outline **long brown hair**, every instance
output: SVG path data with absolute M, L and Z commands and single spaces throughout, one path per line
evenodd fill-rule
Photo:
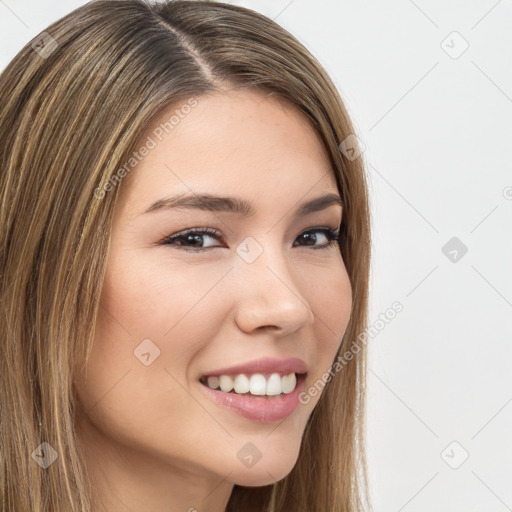
M 140 0 L 94 0 L 54 23 L 19 52 L 0 76 L 0 409 L 0 487 L 2 511 L 93 511 L 91 491 L 75 431 L 76 397 L 73 386 L 73 369 L 87 361 L 92 344 L 109 245 L 112 214 L 120 187 L 98 196 L 132 152 L 139 137 L 164 108 L 195 96 L 237 88 L 254 87 L 290 101 L 307 116 L 326 147 L 344 204 L 341 250 L 353 290 L 352 315 L 337 355 L 345 352 L 367 325 L 367 302 L 370 259 L 370 218 L 365 170 L 361 158 L 350 157 L 338 147 L 354 130 L 339 93 L 319 63 L 293 36 L 267 17 L 248 9 L 216 2 L 176 0 L 151 6 Z M 253 507 L 262 512 L 353 512 L 363 510 L 368 499 L 364 442 L 364 420 L 366 351 L 364 346 L 328 383 L 306 426 L 297 463 L 283 480 L 268 486 L 250 488 L 235 486 L 226 511 L 235 512 Z M 33 452 L 44 441 L 56 451 L 57 461 L 44 469 L 34 462 Z

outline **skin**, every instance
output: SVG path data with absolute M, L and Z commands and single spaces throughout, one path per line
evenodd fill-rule
M 314 384 L 331 365 L 350 317 L 352 290 L 338 245 L 316 250 L 299 234 L 319 226 L 339 228 L 343 210 L 338 204 L 294 220 L 293 211 L 304 202 L 329 192 L 339 194 L 324 147 L 304 116 L 292 105 L 261 92 L 245 90 L 199 97 L 197 106 L 123 179 L 113 221 L 111 243 L 91 358 L 75 378 L 80 410 L 77 426 L 99 511 L 101 502 L 108 511 L 224 512 L 234 484 L 249 486 L 268 485 L 285 477 L 295 465 L 306 423 L 321 394 L 317 395 L 282 421 L 264 424 L 246 419 L 213 402 L 200 388 L 199 377 L 209 371 L 265 357 L 301 357 L 308 365 L 306 388 Z M 165 196 L 189 192 L 236 196 L 251 201 L 257 213 L 247 218 L 231 213 L 194 210 L 160 210 L 141 214 L 151 203 Z M 204 235 L 186 248 L 208 247 L 201 252 L 188 252 L 178 245 L 157 245 L 163 238 L 193 227 L 220 230 L 222 239 Z M 250 235 L 263 247 L 263 253 L 250 265 L 236 253 L 237 246 Z M 147 337 L 160 349 L 160 355 L 147 367 L 134 354 L 135 348 Z M 236 455 L 247 442 L 253 443 L 263 455 L 257 463 L 248 469 Z M 141 139 L 141 146 L 149 133 L 178 107 L 174 106 L 160 116 Z M 315 247 L 329 244 L 329 238 L 316 230 Z

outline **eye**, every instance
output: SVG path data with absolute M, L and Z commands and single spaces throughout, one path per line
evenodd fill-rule
M 204 237 L 218 240 L 222 240 L 222 234 L 216 230 L 211 228 L 200 228 L 196 229 L 189 229 L 165 238 L 160 242 L 160 245 L 173 245 L 188 252 L 202 252 L 204 250 L 222 246 L 218 245 L 209 246 L 205 247 L 201 242 Z M 322 249 L 329 248 L 340 245 L 339 236 L 339 227 L 336 229 L 325 227 L 315 227 L 301 233 L 296 239 L 306 241 L 305 245 L 314 249 Z M 318 234 L 320 232 L 320 241 L 322 236 L 327 239 L 327 243 L 321 244 L 317 244 L 319 239 Z
M 327 227 L 318 227 L 316 228 L 312 228 L 306 231 L 299 235 L 298 239 L 303 238 L 307 242 L 313 242 L 310 244 L 308 243 L 307 245 L 315 249 L 322 249 L 340 245 L 339 236 L 339 227 L 335 230 L 331 228 Z M 320 245 L 315 245 L 315 243 L 318 239 L 318 235 L 315 233 L 321 233 L 322 236 L 327 239 L 327 243 Z
M 201 237 L 207 237 L 219 240 L 223 237 L 220 232 L 210 228 L 202 228 L 200 229 L 190 229 L 165 238 L 161 243 L 165 245 L 176 245 L 180 247 L 190 247 L 193 249 L 183 249 L 191 252 L 199 252 L 206 248 L 201 246 Z M 220 246 L 212 246 L 216 248 Z

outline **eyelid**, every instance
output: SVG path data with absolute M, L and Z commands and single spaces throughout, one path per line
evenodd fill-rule
M 189 235 L 198 235 L 200 236 L 207 235 L 219 241 L 225 241 L 222 233 L 216 229 L 205 227 L 195 227 L 186 229 L 164 237 L 157 245 L 168 245 L 186 252 L 197 253 L 205 253 L 214 249 L 220 249 L 224 247 L 217 245 L 210 247 L 204 247 L 192 248 L 171 243 L 177 239 L 183 238 Z M 315 250 L 326 249 L 337 246 L 338 250 L 341 246 L 340 235 L 342 224 L 341 222 L 335 229 L 326 225 L 309 227 L 301 231 L 296 238 L 310 232 L 323 232 L 328 239 L 328 243 L 321 245 L 304 245 L 298 246 Z
M 165 244 L 172 240 L 177 238 L 184 237 L 190 234 L 197 234 L 201 235 L 206 234 L 215 238 L 222 239 L 223 237 L 221 232 L 213 228 L 201 227 L 195 228 L 188 228 L 170 235 L 165 236 L 158 244 Z

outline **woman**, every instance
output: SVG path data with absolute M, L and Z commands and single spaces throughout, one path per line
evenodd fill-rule
M 138 0 L 98 0 L 85 5 L 53 24 L 18 53 L 0 77 L 1 303 L 1 374 L 2 511 L 277 511 L 357 511 L 367 502 L 363 434 L 365 366 L 365 347 L 350 351 L 351 343 L 366 329 L 370 239 L 370 224 L 364 170 L 349 117 L 331 80 L 307 50 L 278 24 L 251 10 L 219 3 L 179 0 L 153 6 Z

